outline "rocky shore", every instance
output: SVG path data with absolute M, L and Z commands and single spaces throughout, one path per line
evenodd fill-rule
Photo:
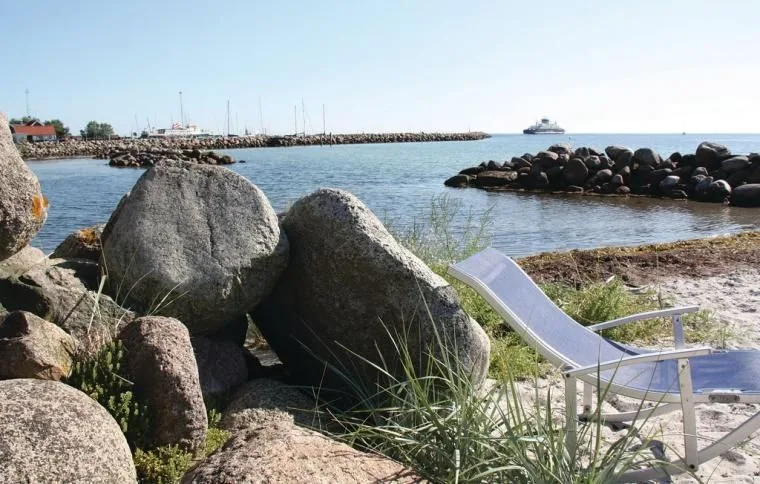
M 481 140 L 491 136 L 482 132 L 469 132 L 465 133 L 414 133 L 340 134 L 297 136 L 265 136 L 261 135 L 238 137 L 178 138 L 162 138 L 103 140 L 69 140 L 52 143 L 24 143 L 17 146 L 23 159 L 30 160 L 87 156 L 106 158 L 109 153 L 121 151 L 205 150 L 220 149 L 305 146 L 324 145 L 419 142 L 464 141 Z
M 464 170 L 444 182 L 448 187 L 472 187 L 488 190 L 518 190 L 613 195 L 635 195 L 697 200 L 706 202 L 727 203 L 735 206 L 760 207 L 760 154 L 735 155 L 726 147 L 717 143 L 703 142 L 697 148 L 695 153 L 683 154 L 676 152 L 664 159 L 652 148 L 631 149 L 619 146 L 609 146 L 603 151 L 587 147 L 573 148 L 565 144 L 557 144 L 535 154 L 527 153 L 504 162 L 491 160 Z

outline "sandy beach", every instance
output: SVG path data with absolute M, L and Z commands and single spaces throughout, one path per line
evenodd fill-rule
M 760 277 L 760 269 L 748 266 L 738 266 L 726 273 L 704 277 L 665 277 L 649 282 L 676 305 L 698 305 L 704 309 L 714 311 L 713 315 L 726 330 L 725 346 L 729 348 L 760 348 L 760 334 L 758 309 L 760 305 L 760 288 L 756 285 Z M 727 483 L 749 483 L 760 482 L 760 442 L 756 434 L 751 440 L 713 460 L 701 465 L 697 475 L 701 481 Z M 716 439 L 736 427 L 759 410 L 760 406 L 745 404 L 713 404 L 697 406 L 698 433 L 701 437 L 700 446 L 709 444 L 709 439 Z M 650 436 L 664 442 L 668 459 L 675 460 L 683 455 L 682 427 L 680 421 L 680 411 L 651 419 L 641 428 L 641 436 Z M 563 383 L 558 373 L 539 381 L 539 395 L 545 396 L 551 387 L 552 409 L 562 409 L 564 404 Z M 602 407 L 605 412 L 633 410 L 637 404 L 636 400 L 623 397 L 609 397 Z M 523 382 L 518 385 L 525 403 L 535 401 L 535 382 Z M 603 436 L 609 443 L 619 439 L 626 432 L 615 432 L 604 426 Z M 673 482 L 699 482 L 689 475 L 674 476 Z M 579 385 L 579 396 L 583 388 Z

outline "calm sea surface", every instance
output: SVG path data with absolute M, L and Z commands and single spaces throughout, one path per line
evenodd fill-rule
M 491 207 L 494 222 L 491 228 L 492 245 L 511 255 L 519 256 L 548 251 L 663 242 L 760 229 L 760 210 L 684 201 L 610 198 L 514 193 L 488 193 L 475 189 L 451 189 L 443 186 L 444 180 L 466 167 L 491 159 L 503 161 L 526 152 L 534 153 L 558 142 L 602 148 L 614 143 L 634 148 L 646 146 L 657 150 L 666 158 L 672 151 L 693 152 L 701 141 L 708 140 L 725 144 L 735 153 L 760 152 L 760 135 L 606 135 L 497 135 L 484 141 L 363 145 L 227 150 L 228 154 L 247 163 L 231 165 L 231 169 L 245 176 L 264 191 L 277 211 L 284 210 L 297 199 L 321 187 L 333 187 L 345 189 L 357 195 L 383 220 L 391 220 L 397 226 L 407 225 L 428 213 L 432 199 L 444 193 L 477 215 Z M 131 188 L 143 170 L 109 168 L 104 160 L 78 159 L 56 161 L 30 162 L 29 166 L 36 173 L 51 204 L 47 223 L 32 244 L 50 252 L 73 230 L 107 220 L 123 194 Z

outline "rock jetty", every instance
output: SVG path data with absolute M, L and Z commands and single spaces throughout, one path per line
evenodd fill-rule
M 485 139 L 491 136 L 483 132 L 468 132 L 466 133 L 386 133 L 310 135 L 306 136 L 266 136 L 260 135 L 236 137 L 178 138 L 160 138 L 101 140 L 81 140 L 73 139 L 51 143 L 23 143 L 17 146 L 23 159 L 28 160 L 90 156 L 107 159 L 110 153 L 132 151 L 197 150 L 304 146 L 350 144 L 421 142 L 458 141 L 468 141 Z
M 225 482 L 247 482 L 253 477 L 279 482 L 421 482 L 415 472 L 384 457 L 356 450 L 300 425 L 328 414 L 320 411 L 333 382 L 347 383 L 339 377 L 348 374 L 360 384 L 344 397 L 358 401 L 364 395 L 358 386 L 375 393 L 381 375 L 368 361 L 387 366 L 391 375 L 401 377 L 401 356 L 386 336 L 391 333 L 408 335 L 407 350 L 412 362 L 427 361 L 438 336 L 457 343 L 452 352 L 475 385 L 487 375 L 490 343 L 483 329 L 462 310 L 456 290 L 396 241 L 360 199 L 341 190 L 320 190 L 297 201 L 280 222 L 262 190 L 227 168 L 173 160 L 149 167 L 114 211 L 106 225 L 79 229 L 57 248 L 53 259 L 28 246 L 18 249 L 30 232 L 24 224 L 0 224 L 0 239 L 21 240 L 0 256 L 0 482 Z M 282 358 L 282 371 L 261 373 L 262 361 L 245 346 L 251 316 L 268 342 Z M 0 167 L 25 168 L 12 144 L 0 144 Z M 419 364 L 419 377 L 438 376 L 443 368 Z M 171 456 L 172 480 L 154 475 Z M 0 170 L 0 188 L 14 180 L 15 171 Z M 5 206 L 6 190 L 0 190 L 0 209 Z M 18 206 L 31 211 L 31 201 L 22 201 Z M 37 187 L 33 173 L 27 175 L 31 188 Z M 302 392 L 291 385 L 303 381 Z
M 106 154 L 105 158 L 110 160 L 108 166 L 117 167 L 144 168 L 153 166 L 168 161 L 184 161 L 197 164 L 220 165 L 226 165 L 235 163 L 235 159 L 228 155 L 222 155 L 212 151 L 203 151 L 196 149 L 191 150 L 167 149 L 135 149 L 137 148 L 126 151 L 116 151 Z M 100 158 L 99 154 L 96 158 Z
M 516 190 L 609 195 L 634 195 L 696 200 L 705 202 L 728 203 L 735 206 L 760 207 L 760 154 L 736 155 L 723 145 L 703 141 L 694 154 L 672 153 L 666 160 L 652 148 L 640 148 L 635 151 L 622 146 L 609 146 L 603 151 L 587 147 L 573 148 L 565 144 L 556 144 L 535 154 L 527 153 L 504 162 L 491 160 L 466 169 L 445 181 L 445 185 L 451 187 L 472 187 L 494 191 Z

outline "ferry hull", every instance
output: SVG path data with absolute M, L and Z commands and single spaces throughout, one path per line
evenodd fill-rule
M 542 130 L 528 129 L 524 129 L 522 134 L 564 134 L 566 130 Z

